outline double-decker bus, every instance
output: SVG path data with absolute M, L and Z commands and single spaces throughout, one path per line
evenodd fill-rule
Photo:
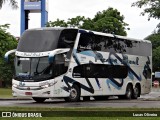
M 142 94 L 148 94 L 151 90 L 151 86 L 152 82 L 151 78 L 152 68 L 152 46 L 151 42 L 144 40 L 133 39 L 122 36 L 115 35 L 80 29 L 70 28 L 41 28 L 37 29 L 32 29 L 26 30 L 20 38 L 18 45 L 16 50 L 9 51 L 5 54 L 5 58 L 8 59 L 8 55 L 15 52 L 15 74 L 13 78 L 12 83 L 13 96 L 22 96 L 31 97 L 37 102 L 43 102 L 47 99 L 52 98 L 63 98 L 67 101 L 75 102 L 80 100 L 80 96 L 84 100 L 90 100 L 90 97 L 92 97 L 96 100 L 103 100 L 108 98 L 108 96 L 117 96 L 120 98 L 133 99 L 137 99 Z

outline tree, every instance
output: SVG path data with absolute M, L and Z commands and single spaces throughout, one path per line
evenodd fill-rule
M 83 23 L 84 23 L 85 19 L 85 17 L 83 16 L 77 16 L 77 17 L 69 19 L 68 20 L 67 25 L 68 23 L 69 27 L 74 27 L 81 28 Z
M 152 46 L 153 52 L 152 50 L 153 62 L 153 71 L 160 71 L 160 34 L 157 32 L 154 33 L 145 38 L 146 39 L 151 41 L 152 42 Z
M 47 26 L 52 27 L 58 26 L 63 27 L 73 27 L 91 30 L 102 32 L 109 33 L 114 33 L 114 34 L 126 36 L 127 35 L 126 30 L 126 26 L 127 28 L 128 24 L 124 22 L 124 16 L 122 15 L 120 15 L 120 13 L 117 9 L 109 8 L 108 9 L 101 12 L 98 12 L 93 19 L 89 18 L 85 18 L 84 16 L 78 16 L 74 18 L 69 18 L 67 22 L 66 22 L 63 20 L 56 19 L 58 20 L 53 22 L 50 21 L 47 25 Z
M 124 22 L 124 16 L 120 14 L 120 13 L 117 9 L 109 8 L 108 9 L 101 12 L 98 12 L 93 19 L 94 26 L 93 30 L 99 31 L 107 33 L 114 33 L 118 35 L 121 35 L 126 36 L 127 34 L 125 30 L 126 28 L 124 27 L 128 26 L 128 24 Z
M 132 6 L 136 6 L 140 8 L 144 7 L 144 11 L 140 14 L 142 15 L 145 16 L 143 15 L 148 14 L 148 20 L 150 20 L 150 18 L 160 19 L 160 0 L 138 0 L 138 1 L 132 4 Z M 144 39 L 146 39 L 150 40 L 152 43 L 153 52 L 152 50 L 153 55 L 152 53 L 153 57 L 153 71 L 157 71 L 158 69 L 160 72 L 160 22 L 157 26 L 158 30 L 157 31 L 153 31 L 155 32 Z
M 4 83 L 9 84 L 11 84 L 11 80 L 13 75 L 14 66 L 13 65 L 14 61 L 13 63 L 13 57 L 11 57 L 11 61 L 10 63 L 6 63 L 4 60 L 4 56 L 6 52 L 12 49 L 15 49 L 17 45 L 17 41 L 16 40 L 13 36 L 6 32 L 6 31 L 9 27 L 9 25 L 7 24 L 3 25 L 0 25 L 0 81 L 4 81 Z
M 146 39 L 151 41 L 152 43 L 152 49 L 155 49 L 160 46 L 160 34 L 158 33 L 154 33 L 145 38 Z
M 160 46 L 155 49 L 153 49 L 153 66 L 152 64 L 153 68 L 153 71 L 160 71 Z
M 145 7 L 143 12 L 140 14 L 145 15 L 146 13 L 149 14 L 148 19 L 149 21 L 150 19 L 151 18 L 160 19 L 160 0 L 138 0 L 138 1 L 132 4 L 132 6 L 136 6 L 140 8 Z
M 57 20 L 53 22 L 51 21 L 48 22 L 46 26 L 49 27 L 68 27 L 67 23 L 63 20 L 61 20 L 57 19 Z
M 9 4 L 10 4 L 13 9 L 14 9 L 18 8 L 18 4 L 16 0 L 9 0 Z M 8 0 L 0 0 L 0 9 L 1 9 L 4 3 L 8 1 Z

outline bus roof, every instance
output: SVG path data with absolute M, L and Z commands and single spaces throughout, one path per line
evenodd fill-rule
M 151 43 L 151 41 L 147 40 L 139 39 L 131 38 L 124 36 L 117 35 L 108 33 L 104 33 L 95 31 L 88 30 L 75 28 L 63 27 L 43 27 L 41 28 L 36 28 L 25 30 L 28 31 L 43 30 L 60 30 L 69 29 L 73 29 L 86 32 L 90 32 L 96 34 L 97 35 L 101 35 L 105 36 L 114 37 L 118 38 L 123 39 L 134 41 L 144 42 L 149 43 Z

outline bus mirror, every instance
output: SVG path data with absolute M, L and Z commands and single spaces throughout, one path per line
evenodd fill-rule
M 49 60 L 49 63 L 52 63 L 54 61 L 55 57 L 55 55 L 65 53 L 69 51 L 71 49 L 69 48 L 66 48 L 62 49 L 57 49 L 50 52 L 48 60 Z
M 16 49 L 12 49 L 14 50 L 11 50 L 7 52 L 6 53 L 4 57 L 6 62 L 10 61 L 9 60 L 9 55 L 16 52 Z

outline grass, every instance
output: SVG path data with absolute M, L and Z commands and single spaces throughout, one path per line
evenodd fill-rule
M 10 88 L 0 88 L 0 98 L 12 98 L 12 89 Z

